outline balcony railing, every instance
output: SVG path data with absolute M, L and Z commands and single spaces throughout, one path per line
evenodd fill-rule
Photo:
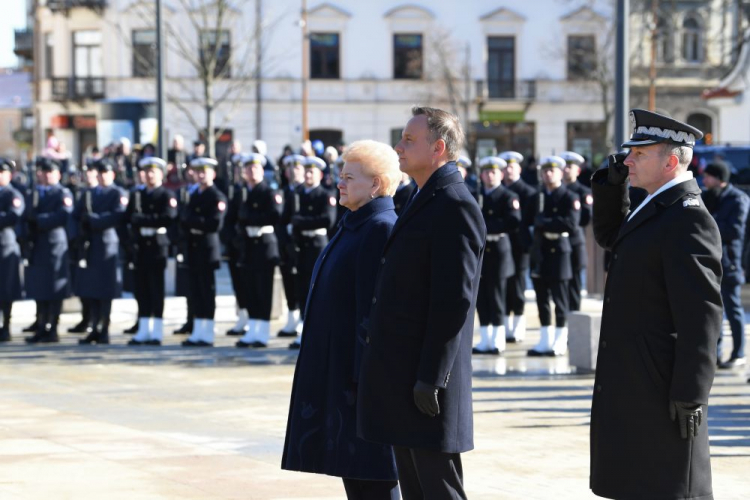
M 100 99 L 105 97 L 105 82 L 104 78 L 96 77 L 60 77 L 58 78 L 52 78 L 52 98 L 57 101 L 72 100 L 95 99 Z
M 15 32 L 15 41 L 14 52 L 17 56 L 29 59 L 33 59 L 33 31 L 29 29 L 17 29 Z
M 530 101 L 536 98 L 536 80 L 519 80 L 511 81 L 490 79 L 486 81 L 477 79 L 476 84 L 477 97 L 478 96 L 485 100 L 503 99 L 510 100 L 521 100 Z
M 53 12 L 66 12 L 75 7 L 88 8 L 100 11 L 104 9 L 107 4 L 107 0 L 47 0 L 47 7 Z

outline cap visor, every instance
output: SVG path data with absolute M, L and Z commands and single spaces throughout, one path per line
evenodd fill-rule
M 663 141 L 658 141 L 650 139 L 646 140 L 632 140 L 622 144 L 620 148 L 628 148 L 636 146 L 645 146 L 649 145 L 658 144 Z

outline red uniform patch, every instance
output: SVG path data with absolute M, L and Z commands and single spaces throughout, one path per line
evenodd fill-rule
M 581 205 L 579 200 L 575 200 L 573 206 L 574 209 L 576 210 L 580 210 L 581 206 Z
M 170 198 L 169 203 L 170 207 L 175 208 L 177 207 L 177 200 L 174 198 Z
M 330 197 L 329 200 L 329 204 L 334 207 L 336 206 L 336 201 L 335 197 Z
M 585 199 L 586 203 L 586 204 L 591 205 L 593 204 L 593 198 L 591 194 L 587 194 Z
M 68 207 L 72 206 L 72 199 L 67 197 L 64 197 L 63 200 L 64 205 Z
M 222 201 L 219 201 L 218 204 L 218 209 L 223 212 L 226 208 L 226 203 Z
M 281 204 L 282 202 L 282 198 L 280 194 L 276 194 L 274 197 L 275 201 L 277 204 Z
M 13 198 L 12 203 L 13 207 L 17 208 L 21 207 L 21 200 L 18 198 Z
M 513 199 L 512 204 L 514 210 L 519 210 L 520 208 L 520 204 L 518 199 Z

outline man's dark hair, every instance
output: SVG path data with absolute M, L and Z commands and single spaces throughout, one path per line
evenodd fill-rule
M 464 134 L 459 119 L 455 115 L 439 109 L 430 107 L 414 106 L 412 109 L 412 116 L 426 115 L 427 121 L 427 125 L 429 134 L 428 139 L 431 144 L 441 139 L 445 142 L 447 154 L 450 160 L 454 160 L 458 158 L 464 139 Z

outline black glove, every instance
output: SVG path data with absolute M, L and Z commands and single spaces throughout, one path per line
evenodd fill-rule
M 607 182 L 611 185 L 621 185 L 627 180 L 629 172 L 628 167 L 623 163 L 628 155 L 628 153 L 616 153 L 618 154 L 609 155 L 608 160 L 608 167 Z
M 438 388 L 429 384 L 426 384 L 420 381 L 417 381 L 413 390 L 414 401 L 418 409 L 424 414 L 431 417 L 437 416 L 440 412 L 438 401 Z
M 702 422 L 702 406 L 698 404 L 670 400 L 669 405 L 670 417 L 672 421 L 677 420 L 680 430 L 681 437 L 688 440 L 692 440 L 698 433 L 699 428 Z
M 136 227 L 140 227 L 145 222 L 146 218 L 144 214 L 140 213 L 132 213 L 130 216 L 130 222 L 132 226 Z

